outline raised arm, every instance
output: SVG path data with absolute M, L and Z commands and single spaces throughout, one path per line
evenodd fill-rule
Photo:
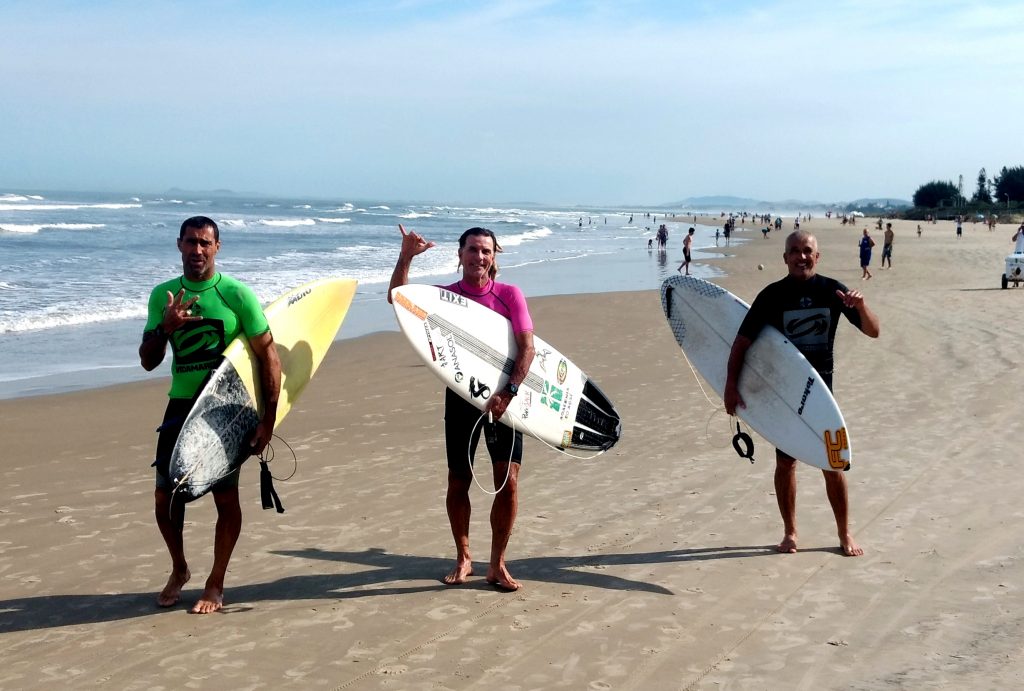
M 407 284 L 412 259 L 417 255 L 434 246 L 434 242 L 428 242 L 421 236 L 413 231 L 406 233 L 403 225 L 399 224 L 399 229 L 402 235 L 402 243 L 399 256 L 389 285 L 387 296 L 388 303 L 392 303 L 391 292 L 394 288 Z
M 877 338 L 880 334 L 880 321 L 876 314 L 867 306 L 862 293 L 856 290 L 852 290 L 845 292 L 837 290 L 836 293 L 846 306 L 855 309 L 858 313 L 860 317 L 860 330 L 866 335 L 873 338 Z
M 174 295 L 168 290 L 166 306 L 163 311 L 162 319 L 155 329 L 144 332 L 139 349 L 139 354 L 142 367 L 147 371 L 151 371 L 161 364 L 166 354 L 166 347 L 171 334 L 187 322 L 197 320 L 202 317 L 191 315 L 191 308 L 198 296 L 183 302 L 184 288 Z

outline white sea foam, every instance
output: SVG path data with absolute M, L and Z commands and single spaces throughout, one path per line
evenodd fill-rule
M 52 306 L 41 310 L 21 312 L 16 315 L 0 314 L 0 333 L 21 333 L 31 331 L 123 320 L 145 318 L 147 311 L 144 301 L 136 301 L 120 305 L 112 304 L 93 311 Z
M 300 219 L 259 219 L 258 224 L 273 227 L 289 227 L 308 226 L 315 225 L 316 221 L 310 218 L 304 218 Z
M 246 227 L 246 222 L 242 219 L 223 219 L 219 221 L 220 225 L 228 227 L 237 228 Z
M 385 205 L 380 205 L 376 206 L 370 207 L 371 209 L 386 210 L 390 210 L 390 207 Z
M 423 213 L 416 212 L 411 210 L 409 213 L 403 214 L 398 215 L 399 218 L 407 219 L 411 219 L 424 218 L 434 217 L 435 214 L 427 212 Z
M 518 246 L 525 242 L 536 240 L 552 235 L 552 230 L 546 226 L 515 235 L 510 235 L 499 238 L 499 243 L 504 247 Z
M 334 223 L 338 224 L 351 222 L 352 218 L 333 218 L 317 217 L 315 220 L 320 223 Z
M 19 203 L 17 204 L 0 204 L 0 211 L 39 211 L 62 210 L 101 209 L 115 210 L 135 208 L 140 208 L 142 204 L 132 203 L 69 204 L 58 203 L 44 204 L 35 204 Z
M 106 224 L 76 223 L 57 223 L 35 224 L 16 224 L 0 223 L 0 230 L 5 230 L 9 232 L 35 233 L 43 229 L 70 230 L 91 230 L 105 227 Z

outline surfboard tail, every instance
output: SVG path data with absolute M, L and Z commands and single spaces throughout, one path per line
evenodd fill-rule
M 608 398 L 589 378 L 584 385 L 578 407 L 570 442 L 566 445 L 577 448 L 605 451 L 613 447 L 621 437 L 621 419 Z

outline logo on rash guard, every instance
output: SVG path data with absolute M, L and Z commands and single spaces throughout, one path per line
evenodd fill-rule
M 173 347 L 176 365 L 185 365 L 218 359 L 226 346 L 223 327 L 223 322 L 211 319 L 192 322 L 188 322 L 172 334 Z
M 790 320 L 786 324 L 786 332 L 791 339 L 799 338 L 810 335 L 817 336 L 823 335 L 828 332 L 829 325 L 829 321 L 825 314 L 821 313 L 817 313 L 803 318 Z

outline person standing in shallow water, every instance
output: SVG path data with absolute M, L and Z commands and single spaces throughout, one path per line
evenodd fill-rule
M 683 248 L 683 253 L 684 257 L 683 261 L 677 269 L 677 271 L 682 271 L 685 267 L 685 275 L 689 275 L 689 266 L 692 260 L 691 255 L 692 242 L 695 232 L 695 228 L 691 227 L 684 239 Z
M 223 351 L 236 336 L 245 335 L 259 364 L 264 413 L 250 442 L 252 454 L 260 454 L 271 440 L 274 428 L 281 380 L 280 362 L 267 320 L 253 291 L 239 281 L 216 271 L 215 259 L 220 247 L 218 225 L 211 219 L 197 215 L 182 222 L 177 243 L 183 266 L 183 275 L 154 287 L 148 302 L 148 317 L 139 351 L 142 367 L 150 372 L 163 361 L 169 344 L 172 350 L 170 397 L 159 432 L 156 455 L 155 519 L 172 560 L 172 573 L 156 601 L 160 607 L 171 607 L 179 601 L 182 589 L 191 577 L 184 550 L 183 531 L 185 507 L 181 499 L 175 499 L 168 474 L 170 458 L 181 428 L 208 373 L 219 365 Z M 212 492 L 217 511 L 214 546 L 214 563 L 200 598 L 191 611 L 203 614 L 221 610 L 224 600 L 224 581 L 230 558 L 241 531 L 242 517 L 238 496 L 239 468 L 213 486 Z
M 508 383 L 504 389 L 490 394 L 486 411 L 493 417 L 493 426 L 485 437 L 491 459 L 494 488 L 502 487 L 493 500 L 490 517 L 492 540 L 486 581 L 502 591 L 515 591 L 521 586 L 508 571 L 505 556 L 518 508 L 518 482 L 522 458 L 522 433 L 498 423 L 526 377 L 535 354 L 532 320 L 524 296 L 517 286 L 496 282 L 497 254 L 502 251 L 494 232 L 479 227 L 466 230 L 459 239 L 458 260 L 462 275 L 458 281 L 444 288 L 484 305 L 510 320 L 517 347 L 517 353 Z M 456 564 L 442 580 L 448 585 L 464 584 L 474 572 L 469 545 L 471 506 L 469 493 L 472 483 L 472 464 L 481 430 L 492 423 L 477 424 L 481 417 L 480 412 L 451 389 L 446 389 L 445 406 L 445 428 L 448 483 L 446 506 L 456 550 Z M 409 271 L 413 258 L 435 245 L 400 225 L 402 244 L 388 291 L 388 302 L 394 288 L 408 283 Z
M 876 338 L 880 335 L 880 320 L 866 305 L 863 294 L 835 280 L 816 273 L 816 267 L 820 257 L 816 237 L 807 232 L 795 231 L 787 237 L 784 258 L 788 271 L 787 276 L 763 289 L 755 299 L 739 328 L 730 353 L 723 399 L 727 413 L 732 415 L 745 406 L 738 389 L 746 353 L 765 326 L 774 326 L 801 351 L 820 374 L 828 387 L 832 390 L 834 341 L 840 314 L 869 337 Z M 777 501 L 784 525 L 784 537 L 776 548 L 778 552 L 793 553 L 797 552 L 796 501 L 796 459 L 777 449 L 774 481 Z M 848 494 L 844 472 L 823 470 L 827 495 L 835 517 L 841 550 L 845 556 L 862 556 L 863 550 L 854 540 L 848 525 Z M 805 329 L 811 318 L 822 328 Z M 791 326 L 799 327 L 800 332 L 791 332 Z

